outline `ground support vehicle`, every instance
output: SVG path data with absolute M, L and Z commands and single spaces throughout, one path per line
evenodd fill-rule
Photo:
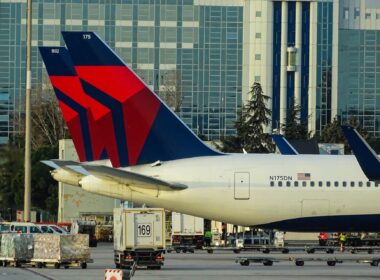
M 235 262 L 243 266 L 247 266 L 251 263 L 261 263 L 266 266 L 272 266 L 276 262 L 287 261 L 291 261 L 297 266 L 304 266 L 306 262 L 325 262 L 329 266 L 334 266 L 338 264 L 351 262 L 358 263 L 370 264 L 372 266 L 378 266 L 380 262 L 380 257 L 366 259 L 360 258 L 357 259 L 355 258 L 348 259 L 344 258 L 321 258 L 299 257 L 284 258 L 258 257 L 239 257 L 235 259 Z
M 88 234 L 89 238 L 89 246 L 92 247 L 97 247 L 97 241 L 95 233 L 96 223 L 96 222 L 92 220 L 86 221 L 88 220 L 75 220 L 71 225 L 71 234 Z
M 380 262 L 380 258 L 379 257 L 375 258 L 361 259 L 353 259 L 333 258 L 305 258 L 299 257 L 301 258 L 296 257 L 298 258 L 290 258 L 289 260 L 294 262 L 296 266 L 303 266 L 307 261 L 320 262 L 325 262 L 329 266 L 335 266 L 336 264 L 349 263 L 347 262 L 364 263 L 369 264 L 372 266 L 378 266 Z
M 139 267 L 144 266 L 150 269 L 160 269 L 164 262 L 164 254 L 166 249 L 165 236 L 165 216 L 164 209 L 160 208 L 129 208 L 125 209 L 117 208 L 114 211 L 114 261 L 117 268 L 131 268 L 135 264 Z
M 329 254 L 332 254 L 337 251 L 340 251 L 340 247 L 334 246 L 307 246 L 309 247 L 305 247 L 305 251 L 310 254 L 312 254 L 318 251 L 320 251 L 318 252 L 324 251 Z M 345 251 L 350 252 L 353 254 L 360 252 L 366 251 L 369 253 L 367 254 L 372 254 L 378 251 L 380 251 L 380 247 L 368 246 L 345 246 Z
M 215 252 L 222 251 L 233 251 L 235 253 L 239 253 L 244 250 L 243 248 L 239 247 L 222 247 L 217 246 L 215 247 L 203 247 L 202 249 L 206 251 L 207 251 L 207 253 L 211 254 Z
M 171 237 L 173 250 L 178 253 L 183 252 L 192 252 L 196 249 L 201 249 L 203 245 L 204 239 L 204 219 L 202 218 L 192 216 L 175 212 L 172 212 L 172 235 Z
M 279 262 L 279 260 L 274 258 L 264 257 L 238 257 L 240 258 L 236 258 L 235 262 L 238 263 L 239 263 L 243 266 L 249 266 L 250 263 L 261 263 L 265 266 L 272 266 L 274 262 Z
M 350 251 L 353 255 L 354 254 L 358 252 L 368 251 L 368 254 L 372 254 L 380 251 L 380 247 L 368 246 L 362 246 L 358 247 L 349 247 L 344 250 Z
M 312 254 L 316 252 L 320 252 L 323 251 L 327 253 L 328 254 L 332 254 L 336 251 L 339 251 L 340 248 L 339 247 L 331 246 L 309 246 L 305 247 L 305 252 L 309 254 Z

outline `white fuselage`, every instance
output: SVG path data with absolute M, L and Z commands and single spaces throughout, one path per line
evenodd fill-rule
M 119 193 L 111 196 L 139 203 L 144 203 L 152 207 L 161 207 L 178 212 L 239 225 L 263 225 L 283 221 L 308 217 L 347 216 L 375 215 L 380 213 L 380 189 L 377 184 L 368 181 L 357 162 L 355 156 L 336 156 L 304 155 L 292 156 L 268 154 L 231 154 L 231 155 L 191 158 L 166 162 L 156 166 L 146 165 L 129 167 L 123 169 L 174 183 L 180 183 L 186 185 L 187 189 L 179 191 L 135 191 L 126 186 L 122 186 L 123 190 L 122 198 Z M 111 189 L 115 187 L 104 181 L 103 186 Z

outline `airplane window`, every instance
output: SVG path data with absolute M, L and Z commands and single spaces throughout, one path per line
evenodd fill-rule
M 330 187 L 331 184 L 330 181 L 327 181 L 326 184 L 327 187 Z
M 375 184 L 375 187 L 379 187 L 379 183 L 377 181 Z
M 314 187 L 315 186 L 315 182 L 313 181 L 311 181 L 310 184 L 311 187 Z
M 345 181 L 343 181 L 342 184 L 343 187 L 346 187 L 347 186 L 347 182 Z
M 303 181 L 302 184 L 303 187 L 306 187 L 307 186 L 307 182 L 305 181 Z
M 287 181 L 286 184 L 287 187 L 290 187 L 291 186 L 291 182 L 289 181 Z
M 355 182 L 351 181 L 350 184 L 351 187 L 355 187 Z
M 358 182 L 358 186 L 361 187 L 363 187 L 363 182 L 359 181 L 361 182 Z
M 367 183 L 366 181 L 366 186 L 369 187 L 371 187 L 371 182 L 369 180 Z
M 297 187 L 298 187 L 298 181 L 294 181 L 294 186 Z
M 272 187 L 274 187 L 274 182 L 272 180 L 270 183 L 271 188 Z
M 337 181 L 335 181 L 334 184 L 335 187 L 339 187 L 339 182 Z
M 282 181 L 279 181 L 278 184 L 279 187 L 282 187 Z
M 319 187 L 322 187 L 323 185 L 322 181 L 319 181 L 318 184 Z

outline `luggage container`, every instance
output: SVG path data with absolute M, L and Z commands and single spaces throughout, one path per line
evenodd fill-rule
M 87 264 L 93 261 L 90 259 L 89 238 L 88 234 L 67 235 L 45 234 L 34 234 L 34 250 L 33 257 L 30 262 L 39 268 L 45 267 L 52 264 L 57 269 L 61 267 L 67 268 L 71 266 L 79 266 L 83 269 L 87 268 Z
M 9 264 L 14 264 L 14 266 L 19 267 L 23 263 L 29 262 L 33 255 L 33 234 L 22 234 L 10 233 L 6 233 L 1 235 L 1 243 L 0 260 L 1 264 L 5 267 Z

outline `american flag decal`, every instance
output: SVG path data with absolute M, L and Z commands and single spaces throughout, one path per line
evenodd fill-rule
M 297 173 L 297 180 L 311 180 L 311 173 Z

